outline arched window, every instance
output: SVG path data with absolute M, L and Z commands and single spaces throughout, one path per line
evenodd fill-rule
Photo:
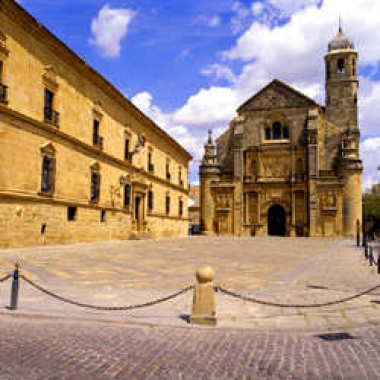
M 352 75 L 355 76 L 356 76 L 356 63 L 354 57 L 352 60 Z
M 278 140 L 281 139 L 281 124 L 278 122 L 274 122 L 273 125 L 272 130 L 273 128 L 273 138 L 274 140 Z
M 338 58 L 337 65 L 337 72 L 340 76 L 341 75 L 345 74 L 345 63 L 344 59 L 340 58 L 339 60 Z

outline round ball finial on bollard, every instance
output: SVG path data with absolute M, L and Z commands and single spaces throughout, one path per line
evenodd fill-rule
M 212 268 L 208 266 L 203 266 L 196 269 L 196 276 L 197 282 L 194 289 L 193 303 L 192 308 L 192 312 L 190 318 L 190 323 L 196 324 L 209 325 L 216 325 L 216 315 L 215 294 L 213 282 L 214 276 L 214 272 Z
M 203 267 L 198 267 L 196 271 L 196 278 L 198 282 L 204 284 L 202 283 L 212 282 L 214 278 L 214 273 L 213 269 L 209 266 L 201 266 Z

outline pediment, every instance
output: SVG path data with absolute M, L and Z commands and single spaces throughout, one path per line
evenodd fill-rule
M 262 110 L 269 109 L 310 107 L 318 105 L 315 101 L 309 98 L 305 95 L 284 83 L 276 79 L 275 79 L 239 107 L 238 112 L 239 114 L 246 111 Z

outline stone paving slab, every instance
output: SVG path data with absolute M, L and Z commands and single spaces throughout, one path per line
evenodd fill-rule
M 197 265 L 212 265 L 216 273 L 215 283 L 245 295 L 267 300 L 286 303 L 317 303 L 349 296 L 376 284 L 380 283 L 375 267 L 370 268 L 364 259 L 362 250 L 355 247 L 353 241 L 348 240 L 284 238 L 232 238 L 193 237 L 187 238 L 146 241 L 132 241 L 16 249 L 0 251 L 0 266 L 5 273 L 15 260 L 20 260 L 23 273 L 36 282 L 61 295 L 78 301 L 99 305 L 115 306 L 137 304 L 167 295 L 194 283 L 194 273 Z M 268 307 L 232 298 L 220 293 L 216 294 L 217 304 L 218 326 L 278 330 L 330 330 L 380 323 L 380 290 L 372 294 L 343 304 L 314 309 Z M 83 309 L 57 301 L 22 282 L 20 292 L 19 315 L 69 316 L 80 318 L 179 326 L 188 326 L 186 322 L 191 307 L 192 293 L 187 293 L 165 303 L 152 307 L 125 312 L 108 312 Z M 15 313 L 6 310 L 10 292 L 10 281 L 0 285 L 0 301 L 4 304 L 3 313 Z
M 229 379 L 331 379 L 374 380 L 380 378 L 380 328 L 369 327 L 356 329 L 338 334 L 295 334 L 244 330 L 204 328 L 191 329 L 151 326 L 130 326 L 116 323 L 108 324 L 98 322 L 51 320 L 40 320 L 10 317 L 2 317 L 0 327 L 0 376 L 1 380 L 48 379 L 86 379 L 90 380 L 105 379 L 187 379 Z

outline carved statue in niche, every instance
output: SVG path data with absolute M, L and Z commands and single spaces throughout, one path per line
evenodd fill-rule
M 332 208 L 336 207 L 336 195 L 331 191 L 329 191 L 329 192 L 321 196 L 321 203 L 323 208 Z
M 230 206 L 230 202 L 229 195 L 227 194 L 218 194 L 215 199 L 215 203 L 216 207 L 221 209 L 225 208 L 229 208 Z

